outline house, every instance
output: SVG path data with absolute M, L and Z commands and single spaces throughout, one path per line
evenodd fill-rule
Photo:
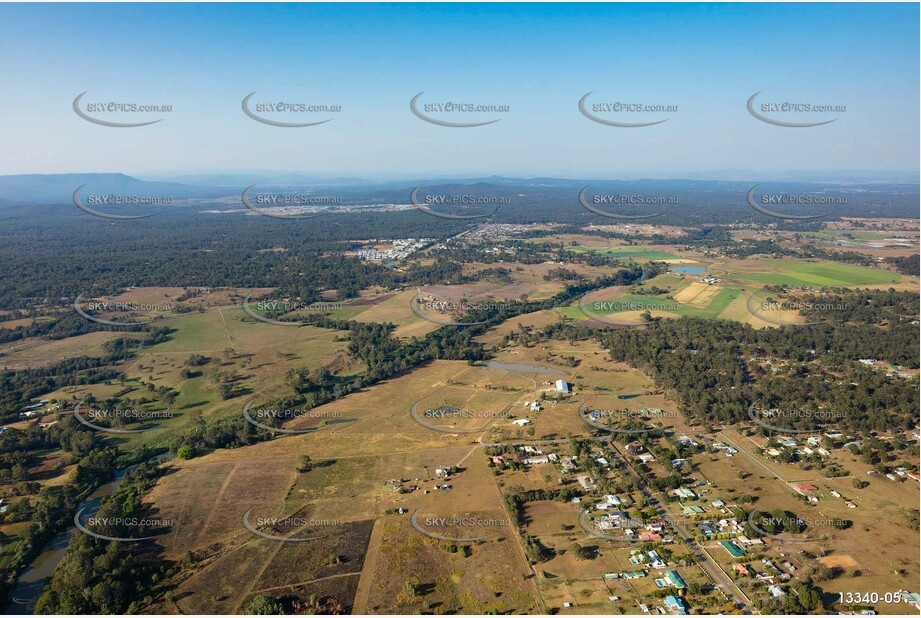
M 655 461 L 655 457 L 648 453 L 643 453 L 639 455 L 638 454 L 637 459 L 642 463 L 650 463 Z
M 622 504 L 622 500 L 615 495 L 608 494 L 604 496 L 605 502 L 610 505 L 614 505 L 614 506 Z
M 683 487 L 674 490 L 674 495 L 678 496 L 682 498 L 690 499 L 694 499 L 698 496 L 691 490 Z
M 804 494 L 810 492 L 814 492 L 818 490 L 816 486 L 809 483 L 798 483 L 793 485 L 793 488 L 800 493 Z
M 919 476 L 919 473 L 909 471 L 905 474 L 909 477 L 917 481 L 921 480 L 921 476 Z
M 698 443 L 689 437 L 685 435 L 681 435 L 677 440 L 680 444 L 688 444 L 692 446 L 696 446 L 699 444 Z
M 731 555 L 736 558 L 744 556 L 747 552 L 731 541 L 719 541 L 720 545 Z
M 546 456 L 541 457 L 534 457 L 523 460 L 525 464 L 531 465 L 547 463 L 549 462 L 549 458 Z
M 687 461 L 686 459 L 680 458 L 679 459 L 675 459 L 671 460 L 671 463 L 674 468 L 679 468 L 683 466 Z
M 608 466 L 610 465 L 608 461 L 605 457 L 597 457 L 596 462 L 603 466 Z
M 895 475 L 891 473 L 887 473 L 885 476 L 889 479 L 893 481 L 897 481 L 898 479 Z
M 504 458 L 501 454 L 496 456 L 492 456 L 491 459 L 492 463 L 497 465 L 501 464 L 504 460 Z
M 779 599 L 786 595 L 786 594 L 778 585 L 772 585 L 768 587 L 769 594 L 770 593 L 774 599 Z
M 566 381 L 561 379 L 556 381 L 555 386 L 556 392 L 565 393 L 570 393 L 570 384 Z
M 829 492 L 833 497 L 837 498 L 841 498 L 841 494 L 838 492 L 834 490 L 830 490 L 830 492 Z
M 541 411 L 542 409 L 539 402 L 535 401 L 530 403 L 530 410 L 533 411 Z
M 683 506 L 683 511 L 685 515 L 701 514 L 706 511 L 701 507 L 696 505 L 690 505 L 688 506 Z
M 744 576 L 752 575 L 754 572 L 751 566 L 747 564 L 739 564 L 737 563 L 732 565 L 733 566 L 733 570 Z
M 687 615 L 687 606 L 683 599 L 680 598 L 673 595 L 670 595 L 665 598 L 664 603 L 666 608 L 670 613 L 680 615 Z
M 783 438 L 778 441 L 781 445 L 785 447 L 792 448 L 798 446 L 798 444 L 796 440 L 792 438 Z
M 648 530 L 643 530 L 639 536 L 640 540 L 661 540 L 661 535 L 655 532 Z
M 526 418 L 522 419 L 518 419 L 513 421 L 513 423 L 519 426 L 523 426 L 529 424 L 530 424 L 530 420 Z
M 725 505 L 724 501 L 720 500 L 716 500 L 711 503 L 712 505 L 713 506 L 717 508 L 721 508 L 725 506 Z
M 679 589 L 683 589 L 687 587 L 687 585 L 685 581 L 679 573 L 675 570 L 669 570 L 666 574 L 666 579 L 668 580 L 669 584 Z
M 667 563 L 654 551 L 648 551 L 647 554 L 650 559 L 652 567 L 660 569 L 667 567 Z M 642 533 L 641 536 L 642 539 Z

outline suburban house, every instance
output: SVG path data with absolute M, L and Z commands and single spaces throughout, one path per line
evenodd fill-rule
M 670 613 L 680 615 L 687 615 L 687 606 L 683 599 L 680 598 L 673 595 L 670 595 L 665 598 L 664 603 L 666 608 Z

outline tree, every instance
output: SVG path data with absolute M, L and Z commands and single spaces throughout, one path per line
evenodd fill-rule
M 193 458 L 198 454 L 195 446 L 188 444 L 184 444 L 178 448 L 177 453 L 177 459 L 187 460 Z
M 298 469 L 301 472 L 308 472 L 312 470 L 313 467 L 312 458 L 308 455 L 305 454 L 300 456 L 300 463 Z
M 274 598 L 267 595 L 260 594 L 253 597 L 244 608 L 244 614 L 255 615 L 284 615 L 284 607 Z

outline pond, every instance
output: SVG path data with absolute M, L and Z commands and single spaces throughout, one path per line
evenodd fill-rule
M 707 271 L 707 267 L 688 266 L 675 266 L 670 269 L 674 272 L 688 274 L 701 274 Z

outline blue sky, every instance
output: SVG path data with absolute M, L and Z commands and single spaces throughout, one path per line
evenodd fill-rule
M 119 171 L 134 174 L 226 170 L 290 170 L 320 174 L 382 176 L 457 174 L 547 175 L 616 178 L 622 175 L 665 174 L 733 168 L 768 171 L 870 169 L 912 170 L 919 167 L 919 5 L 918 4 L 578 4 L 487 4 L 320 5 L 316 4 L 0 5 L 0 57 L 4 110 L 0 120 L 0 174 Z M 240 100 L 254 90 L 259 99 L 342 105 L 332 122 L 314 127 L 285 130 L 256 123 L 241 113 Z M 511 110 L 490 126 L 460 129 L 429 125 L 410 114 L 409 99 L 424 90 L 426 99 L 509 105 Z M 86 90 L 88 100 L 170 104 L 174 108 L 156 125 L 127 129 L 98 126 L 78 118 L 70 107 L 75 96 Z M 666 123 L 646 128 L 613 128 L 589 121 L 578 112 L 577 101 L 590 90 L 594 101 L 625 101 L 679 106 Z M 759 122 L 746 112 L 746 99 L 759 90 L 764 100 L 846 104 L 846 113 L 811 115 L 804 120 L 838 118 L 824 127 L 788 129 Z M 605 116 L 626 121 L 661 119 L 662 114 L 631 115 Z

